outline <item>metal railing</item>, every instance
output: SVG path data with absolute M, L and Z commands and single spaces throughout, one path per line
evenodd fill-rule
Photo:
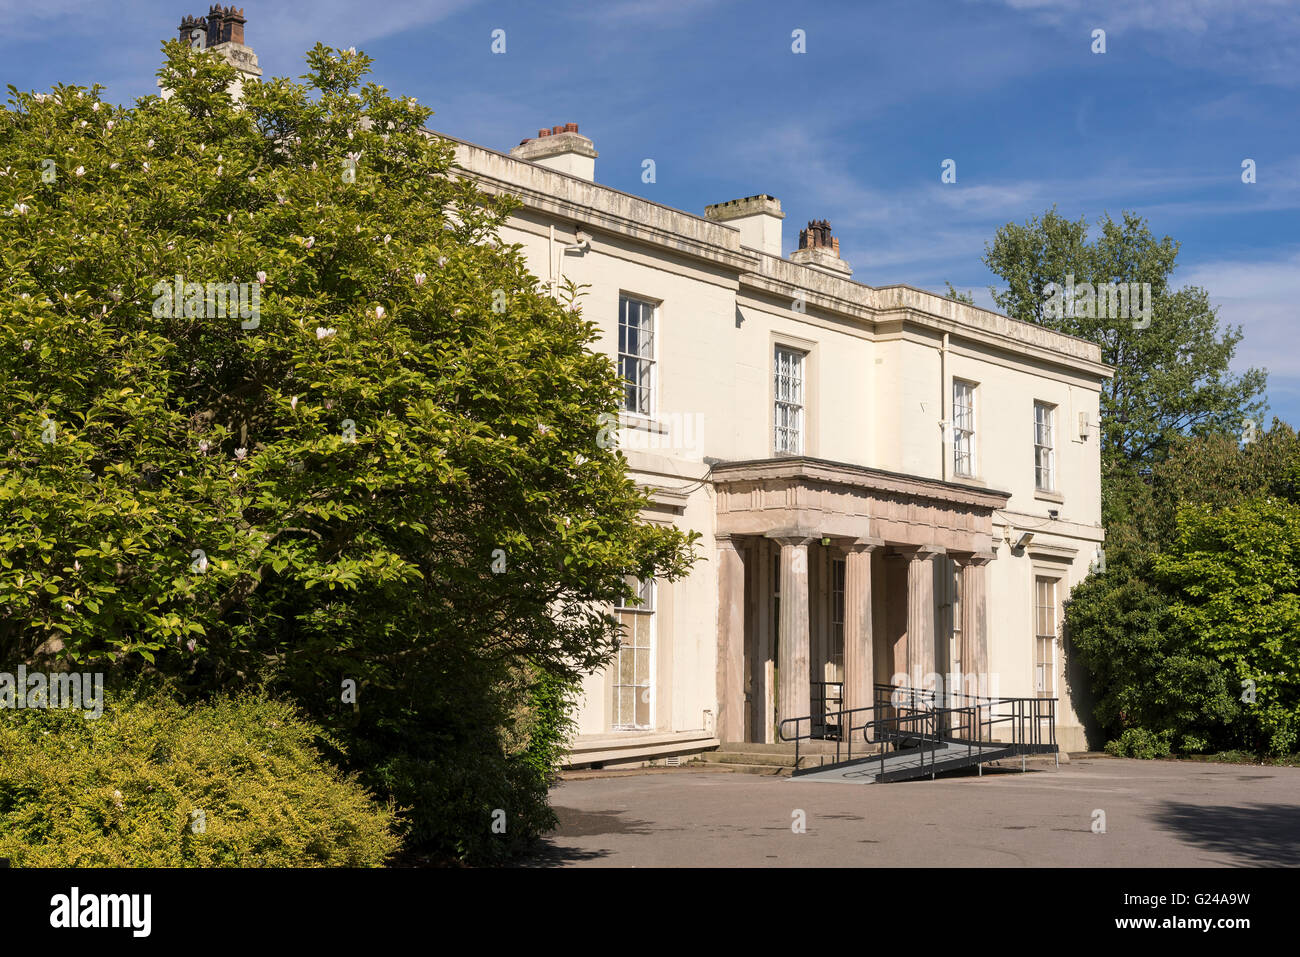
M 843 709 L 843 682 L 822 681 L 811 683 L 811 736 L 815 738 L 836 739 L 842 736 L 838 718 Z
M 795 770 L 799 769 L 801 740 L 836 740 L 835 764 L 853 762 L 853 743 L 860 731 L 865 751 L 858 760 L 878 758 L 882 778 L 886 756 L 906 750 L 918 754 L 920 774 L 924 774 L 928 758 L 931 777 L 936 773 L 937 751 L 965 745 L 968 761 L 994 744 L 1022 756 L 1029 753 L 1057 752 L 1055 724 L 1057 698 L 992 698 L 954 693 L 945 696 L 946 700 L 959 700 L 963 703 L 940 707 L 932 690 L 875 684 L 872 706 L 832 710 L 828 705 L 842 702 L 842 682 L 814 683 L 812 715 L 782 720 L 777 728 L 780 741 L 795 743 Z M 1005 728 L 1010 740 L 994 735 Z M 800 733 L 801 726 L 807 726 L 807 733 Z M 826 690 L 834 686 L 834 696 Z

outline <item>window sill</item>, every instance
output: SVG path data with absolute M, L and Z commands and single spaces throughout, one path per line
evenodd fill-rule
M 620 412 L 619 427 L 634 429 L 664 435 L 668 434 L 668 428 L 652 416 L 646 416 L 635 413 Z
M 1057 504 L 1063 504 L 1064 500 L 1064 495 L 1054 491 L 1041 489 L 1035 489 L 1034 495 L 1035 499 L 1050 502 Z

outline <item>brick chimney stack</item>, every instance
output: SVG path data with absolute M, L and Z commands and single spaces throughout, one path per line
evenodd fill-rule
M 200 46 L 221 54 L 240 74 L 230 89 L 231 95 L 237 100 L 241 97 L 244 82 L 260 79 L 262 73 L 255 52 L 245 44 L 245 23 L 244 9 L 232 6 L 211 5 L 207 17 L 184 16 L 179 27 L 179 39 L 187 44 Z M 171 92 L 164 88 L 160 93 L 165 98 L 169 97 Z M 200 35 L 201 40 L 194 37 L 196 32 Z
M 208 46 L 214 47 L 222 43 L 244 44 L 244 27 L 246 22 L 243 9 L 230 6 L 212 5 L 207 19 L 208 29 Z
M 851 267 L 840 258 L 838 237 L 831 237 L 831 226 L 827 220 L 814 220 L 809 222 L 807 228 L 800 231 L 799 238 L 799 247 L 790 256 L 791 261 L 807 265 L 847 277 L 852 273 Z
M 520 144 L 510 150 L 510 155 L 589 181 L 594 181 L 594 161 L 598 155 L 590 139 L 578 133 L 578 124 L 571 122 L 554 126 L 550 129 L 539 129 L 537 137 L 522 140 Z
M 201 17 L 184 16 L 179 27 L 179 40 L 187 45 L 195 43 L 194 33 L 198 32 L 203 34 L 205 38 L 204 44 L 206 47 L 206 37 L 208 30 L 206 19 Z

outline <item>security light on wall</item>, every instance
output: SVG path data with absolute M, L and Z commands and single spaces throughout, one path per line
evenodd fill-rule
M 590 249 L 591 236 L 584 231 L 580 229 L 575 232 L 575 244 L 564 246 L 564 252 L 584 252 Z
M 1026 531 L 1021 534 L 1014 547 L 1018 549 L 1023 549 L 1032 542 L 1034 536 L 1033 532 Z

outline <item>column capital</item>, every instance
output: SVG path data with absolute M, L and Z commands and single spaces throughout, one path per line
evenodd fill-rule
M 865 552 L 870 553 L 878 549 L 883 548 L 885 544 L 883 539 L 872 537 L 861 537 L 856 539 L 839 543 L 841 548 L 846 552 L 853 553 Z
M 821 536 L 814 530 L 803 528 L 779 528 L 765 533 L 765 537 L 770 539 L 781 545 L 806 545 L 820 540 Z
M 913 561 L 925 560 L 937 555 L 945 555 L 947 550 L 942 546 L 927 544 L 922 545 L 890 543 L 894 555 L 899 558 L 903 558 Z
M 979 567 L 986 565 L 996 559 L 996 555 L 990 551 L 988 552 L 950 552 L 949 557 L 960 567 L 970 566 Z
M 714 539 L 716 546 L 720 549 L 727 549 L 736 550 L 739 543 L 735 540 L 740 537 L 729 533 L 719 533 L 714 535 Z

